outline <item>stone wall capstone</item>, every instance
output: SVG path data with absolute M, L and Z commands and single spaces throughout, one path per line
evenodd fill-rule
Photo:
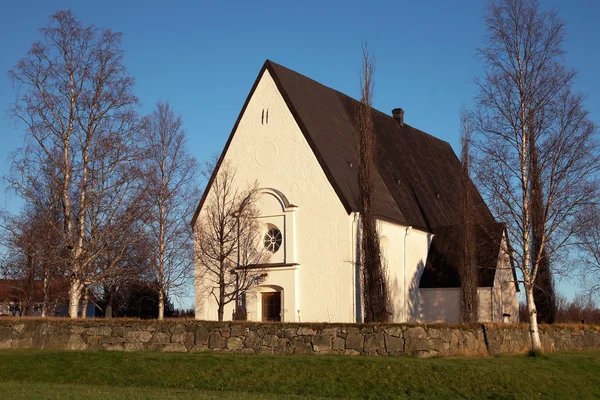
M 333 354 L 356 355 L 412 355 L 420 357 L 445 356 L 482 356 L 526 352 L 530 347 L 528 327 L 524 325 L 376 325 L 344 324 L 276 324 L 188 321 L 169 320 L 160 322 L 156 321 L 104 320 L 12 319 L 0 319 L 0 350 L 13 349 L 84 350 L 188 352 L 208 351 L 253 354 Z M 543 350 L 547 352 L 577 350 L 600 350 L 600 326 L 571 326 L 567 327 L 544 327 L 540 330 Z

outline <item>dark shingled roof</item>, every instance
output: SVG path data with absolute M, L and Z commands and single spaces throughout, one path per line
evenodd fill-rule
M 374 128 L 376 140 L 375 211 L 379 217 L 432 232 L 438 228 L 459 224 L 459 184 L 461 165 L 449 143 L 436 138 L 405 123 L 402 127 L 392 116 L 373 109 Z M 348 162 L 357 165 L 357 118 L 360 102 L 280 65 L 267 60 L 266 65 L 304 134 L 345 206 L 348 212 L 359 210 L 359 193 L 357 179 L 357 167 L 350 168 Z M 494 223 L 494 218 L 476 190 L 475 203 L 478 220 L 484 223 Z
M 379 218 L 410 226 L 440 235 L 438 239 L 434 239 L 434 249 L 440 248 L 449 249 L 455 241 L 442 235 L 452 226 L 460 224 L 460 196 L 459 191 L 461 164 L 448 142 L 436 138 L 405 123 L 401 126 L 391 115 L 372 109 L 376 142 L 374 185 L 375 193 L 374 199 L 375 211 Z M 269 71 L 293 116 L 348 213 L 359 211 L 359 193 L 357 179 L 357 118 L 360 102 L 294 71 L 267 60 L 263 66 L 238 118 L 215 169 L 217 171 L 248 103 L 265 70 Z M 483 226 L 494 226 L 496 221 L 476 189 L 472 186 L 476 222 Z M 193 225 L 201 208 L 208 190 L 206 189 L 192 221 Z M 442 258 L 431 255 L 432 263 L 445 270 L 445 263 L 437 264 Z M 212 176 L 208 183 L 207 188 L 212 185 Z M 490 279 L 484 276 L 485 283 Z
M 458 268 L 460 261 L 459 249 L 460 234 L 459 229 L 455 227 L 439 228 L 431 243 L 425 266 L 420 282 L 419 288 L 445 288 L 460 287 Z M 502 237 L 505 228 L 503 224 L 498 223 L 483 227 L 476 227 L 475 245 L 477 250 L 476 261 L 479 268 L 479 287 L 493 287 L 495 272 L 499 254 Z

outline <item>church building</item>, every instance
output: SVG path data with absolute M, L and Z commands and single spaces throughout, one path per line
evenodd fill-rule
M 362 322 L 360 270 L 357 260 L 360 242 L 357 142 L 357 114 L 360 104 L 357 100 L 271 61 L 266 61 L 256 79 L 223 150 L 214 173 L 226 162 L 236 169 L 236 183 L 242 186 L 258 182 L 260 195 L 257 202 L 262 239 L 270 259 L 262 266 L 263 278 L 243 296 L 248 321 L 310 322 Z M 388 114 L 372 109 L 375 138 L 374 208 L 378 223 L 382 253 L 387 270 L 392 322 L 458 322 L 460 318 L 460 282 L 457 271 L 460 236 L 460 187 L 461 165 L 450 144 L 409 125 L 404 120 L 404 112 L 399 108 Z M 479 270 L 479 317 L 481 321 L 518 322 L 518 312 L 516 276 L 507 250 L 505 226 L 495 219 L 473 185 L 473 209 L 477 226 L 477 259 Z M 217 305 L 201 275 L 196 273 L 196 319 L 217 320 Z M 191 225 L 198 223 L 205 200 L 211 189 L 212 178 L 208 183 Z M 225 308 L 225 319 L 232 319 L 234 302 Z

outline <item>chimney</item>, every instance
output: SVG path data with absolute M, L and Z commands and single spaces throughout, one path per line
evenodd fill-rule
M 396 108 L 392 110 L 392 114 L 393 118 L 397 121 L 400 126 L 404 126 L 404 110 L 401 108 Z

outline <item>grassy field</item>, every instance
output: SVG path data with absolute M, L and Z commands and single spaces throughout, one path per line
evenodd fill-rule
M 522 355 L 491 358 L 419 359 L 408 357 L 282 356 L 254 356 L 204 353 L 192 354 L 91 352 L 12 351 L 0 351 L 0 399 L 163 399 L 246 399 L 355 398 L 404 398 L 427 399 L 465 398 L 482 399 L 573 399 L 600 398 L 600 353 L 563 353 L 532 357 Z

